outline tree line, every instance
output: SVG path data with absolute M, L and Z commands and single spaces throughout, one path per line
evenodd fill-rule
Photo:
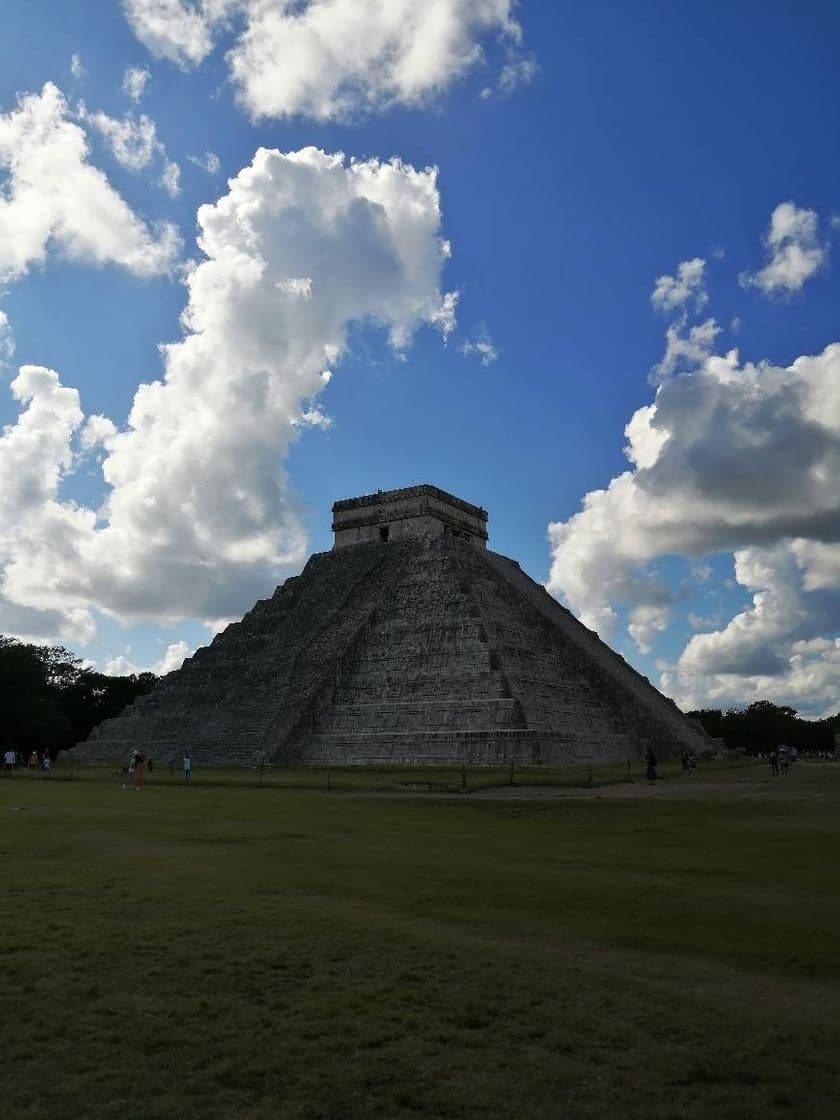
M 831 752 L 835 747 L 835 736 L 840 734 L 840 713 L 820 720 L 807 720 L 798 716 L 796 709 L 786 706 L 778 706 L 767 700 L 759 700 L 742 709 L 702 709 L 685 713 L 690 717 L 698 720 L 711 737 L 724 740 L 729 749 L 740 749 L 751 755 L 766 753 L 773 747 L 785 744 L 795 747 L 800 753 Z
M 86 665 L 63 646 L 41 646 L 22 642 L 0 635 L 0 754 L 11 748 L 27 757 L 35 749 L 41 756 L 47 751 L 53 759 L 60 752 L 85 739 L 97 724 L 116 715 L 139 696 L 150 691 L 158 678 L 151 672 L 110 677 Z

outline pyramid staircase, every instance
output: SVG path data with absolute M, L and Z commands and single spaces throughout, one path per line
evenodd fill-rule
M 518 743 L 526 725 L 520 701 L 514 696 L 490 644 L 481 614 L 458 563 L 459 552 L 473 550 L 460 542 L 427 541 L 412 549 L 398 582 L 385 602 L 375 611 L 355 655 L 323 702 L 312 726 L 298 739 L 299 756 L 309 762 L 411 762 L 420 757 L 429 762 L 461 761 L 480 762 L 508 758 L 512 743 Z

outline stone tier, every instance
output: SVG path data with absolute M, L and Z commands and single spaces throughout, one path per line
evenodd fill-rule
M 583 763 L 633 757 L 633 742 L 628 738 L 584 733 L 571 737 L 523 729 L 498 730 L 490 728 L 465 731 L 346 734 L 315 734 L 307 745 L 307 764 L 322 766 L 377 765 L 442 765 L 505 766 L 512 763 L 522 766 Z

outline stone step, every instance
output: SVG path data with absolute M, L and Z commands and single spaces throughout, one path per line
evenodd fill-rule
M 418 651 L 412 652 L 396 651 L 376 653 L 366 650 L 359 662 L 359 672 L 361 680 L 370 673 L 383 674 L 404 674 L 426 676 L 438 672 L 450 672 L 460 670 L 480 672 L 492 672 L 492 653 L 484 646 L 463 652 L 456 649 Z M 353 678 L 348 671 L 341 675 L 342 684 L 348 682 Z
M 492 680 L 501 683 L 503 676 L 498 670 L 490 667 L 491 656 L 485 647 L 481 647 L 479 667 L 472 669 L 463 667 L 461 663 L 454 667 L 442 668 L 435 666 L 428 668 L 420 663 L 422 659 L 418 658 L 418 665 L 414 672 L 408 674 L 401 663 L 399 673 L 391 674 L 387 668 L 387 659 L 373 659 L 365 656 L 352 671 L 352 683 L 359 688 L 373 688 L 393 684 L 403 683 L 408 687 L 445 687 L 449 686 L 456 687 Z M 350 675 L 340 681 L 342 685 L 350 682 Z
M 466 711 L 472 709 L 483 709 L 490 705 L 512 705 L 518 702 L 511 697 L 492 697 L 455 699 L 448 697 L 427 699 L 387 700 L 341 704 L 341 711 L 357 711 L 362 712 L 372 709 L 387 711 L 392 710 L 400 710 L 408 714 L 415 712 L 422 712 L 427 709 L 450 708 L 455 711 Z
M 524 724 L 520 705 L 515 699 L 488 699 L 394 702 L 386 703 L 334 705 L 319 717 L 315 730 L 319 733 L 338 732 L 360 733 L 365 732 L 435 731 L 480 728 L 522 728 Z
M 358 674 L 353 674 L 352 683 L 341 683 L 334 691 L 334 704 L 361 703 L 376 703 L 382 701 L 423 699 L 436 700 L 466 700 L 488 697 L 504 697 L 508 695 L 500 674 L 489 672 L 481 675 L 459 676 L 450 675 L 420 674 L 416 677 L 378 674 L 374 676 L 368 675 L 362 680 Z
M 377 620 L 368 633 L 367 640 L 369 645 L 388 643 L 404 644 L 409 643 L 427 644 L 442 641 L 450 643 L 457 642 L 484 641 L 485 633 L 481 622 L 477 617 L 437 618 L 427 616 L 421 620 L 416 618 L 396 618 Z
M 415 763 L 419 758 L 426 764 L 509 765 L 511 760 L 517 765 L 566 765 L 578 762 L 637 756 L 632 744 L 626 736 L 581 734 L 573 736 L 553 735 L 529 730 L 488 728 L 455 731 L 360 734 L 313 734 L 306 739 L 302 748 L 308 765 L 402 765 Z

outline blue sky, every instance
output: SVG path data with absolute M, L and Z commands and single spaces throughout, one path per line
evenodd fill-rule
M 64 643 L 104 668 L 167 668 L 329 543 L 332 500 L 426 480 L 489 508 L 491 547 L 513 557 L 683 706 L 741 704 L 764 696 L 816 715 L 840 708 L 840 496 L 840 358 L 834 254 L 839 234 L 837 6 L 758 3 L 564 5 L 533 0 L 439 0 L 435 13 L 402 0 L 325 0 L 264 6 L 248 0 L 105 3 L 9 0 L 0 41 L 0 418 L 6 426 L 0 445 L 0 632 Z

